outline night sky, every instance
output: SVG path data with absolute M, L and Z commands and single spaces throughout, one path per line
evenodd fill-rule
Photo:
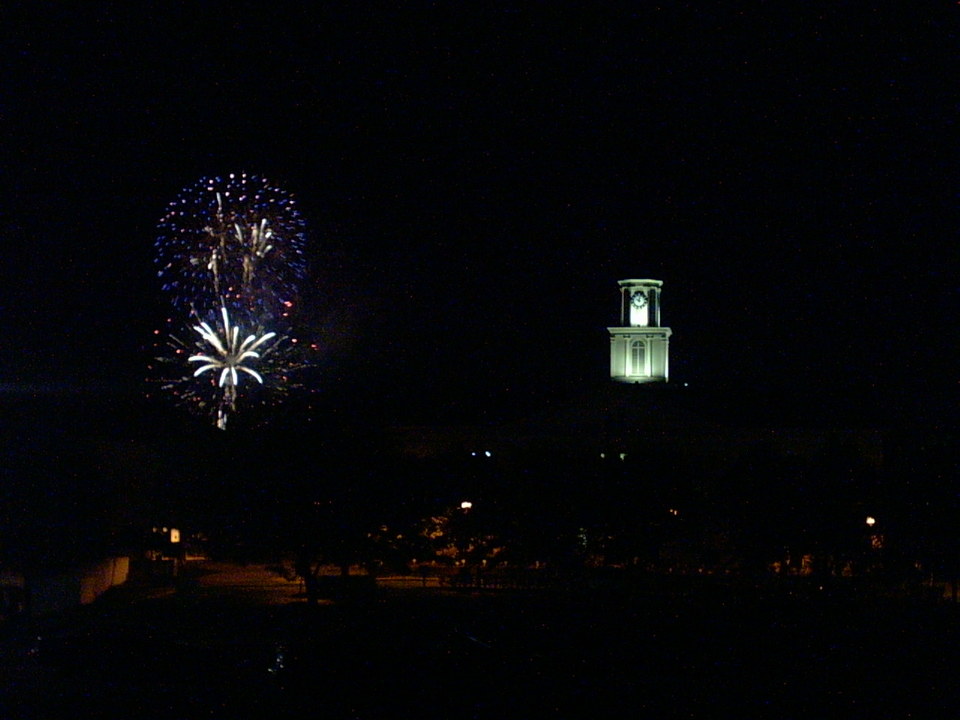
M 672 327 L 671 382 L 821 406 L 823 415 L 857 407 L 866 423 L 907 415 L 932 422 L 951 421 L 957 393 L 958 148 L 960 6 L 956 4 L 750 3 L 741 11 L 706 3 L 590 3 L 578 12 L 556 3 L 7 3 L 0 13 L 0 217 L 4 234 L 0 314 L 4 337 L 0 385 L 9 396 L 80 389 L 142 394 L 151 333 L 168 314 L 153 261 L 156 225 L 169 201 L 202 176 L 244 171 L 265 176 L 297 197 L 310 229 L 310 282 L 303 288 L 306 329 L 323 348 L 312 384 L 321 403 L 365 403 L 402 419 L 485 418 L 607 382 L 608 326 L 618 323 L 618 278 L 647 277 L 664 280 L 662 322 Z

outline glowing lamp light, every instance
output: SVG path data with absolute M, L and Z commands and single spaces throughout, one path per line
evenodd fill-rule
M 169 537 L 171 543 L 180 543 L 180 533 L 179 529 L 171 528 Z
M 471 501 L 464 501 L 460 503 L 460 508 L 464 510 L 468 510 L 471 509 L 473 505 Z
M 867 525 L 873 527 L 876 523 L 876 519 L 872 516 L 867 516 L 865 520 L 866 524 Z

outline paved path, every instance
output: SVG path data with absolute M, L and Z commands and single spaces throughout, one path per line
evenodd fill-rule
M 254 604 L 283 604 L 303 601 L 302 587 L 297 581 L 289 581 L 263 565 L 241 565 L 208 561 L 204 561 L 187 568 L 185 572 L 185 581 L 181 586 L 184 592 L 198 594 L 202 597 L 219 597 L 245 601 Z

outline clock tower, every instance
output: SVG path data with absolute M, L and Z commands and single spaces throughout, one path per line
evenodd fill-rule
M 668 380 L 668 357 L 670 328 L 660 326 L 660 298 L 662 281 L 649 279 L 627 279 L 618 281 L 621 293 L 620 314 L 620 326 L 607 328 L 610 334 L 610 373 L 613 381 L 629 383 L 664 382 Z

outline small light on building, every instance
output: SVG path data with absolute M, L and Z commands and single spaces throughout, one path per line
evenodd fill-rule
M 170 531 L 170 543 L 180 543 L 180 533 L 179 529 L 171 528 Z
M 876 523 L 876 519 L 872 516 L 867 516 L 865 521 L 867 525 L 873 527 Z
M 471 509 L 473 505 L 471 501 L 462 501 L 459 507 L 463 510 L 467 510 Z

